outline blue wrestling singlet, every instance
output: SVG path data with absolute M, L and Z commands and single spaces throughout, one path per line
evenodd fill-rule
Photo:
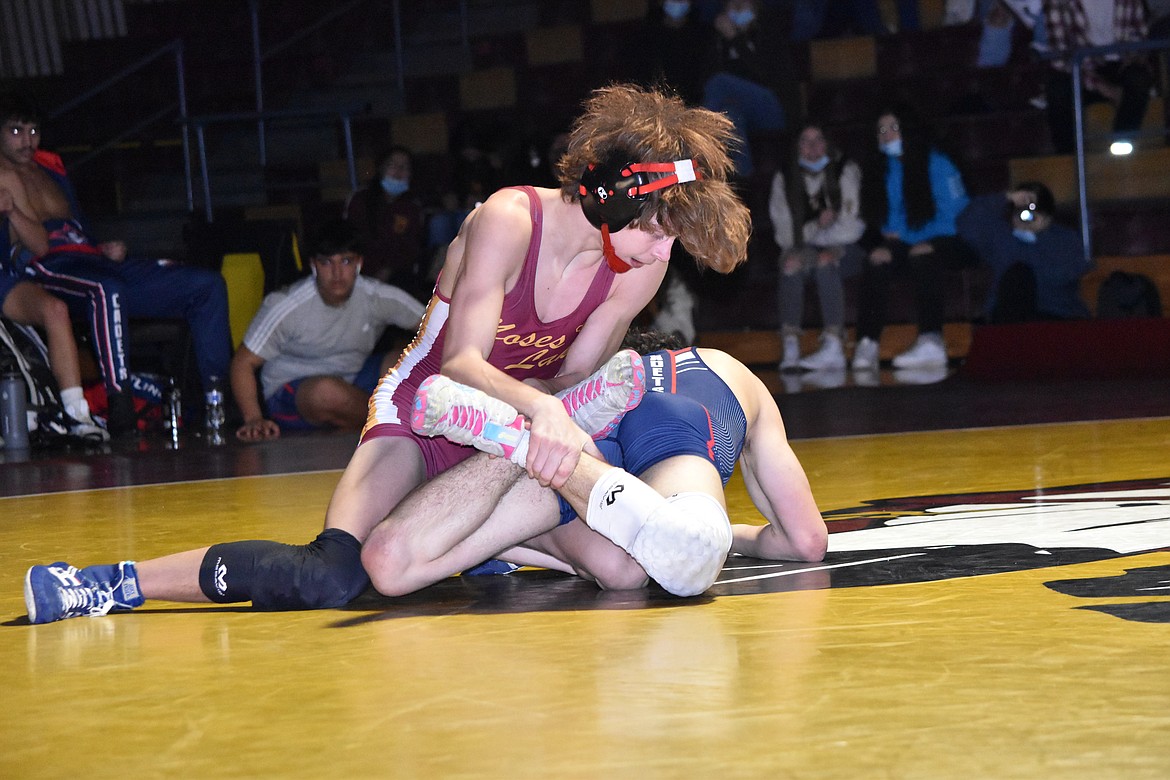
M 746 416 L 730 388 L 701 358 L 693 348 L 675 351 L 663 350 L 643 356 L 646 373 L 646 394 L 639 406 L 627 413 L 614 433 L 596 443 L 608 462 L 637 476 L 661 461 L 677 455 L 693 455 L 704 458 L 716 467 L 725 486 L 730 479 L 744 444 L 747 426 Z M 559 497 L 562 525 L 577 516 L 568 503 Z

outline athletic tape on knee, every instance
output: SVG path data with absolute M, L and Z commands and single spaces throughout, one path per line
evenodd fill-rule
M 732 544 L 732 531 L 727 513 L 719 501 L 709 494 L 700 492 L 686 492 L 671 496 L 646 519 L 633 543 L 627 550 L 630 554 L 657 583 L 675 596 L 693 596 L 707 590 L 714 582 L 721 571 Z
M 585 520 L 587 525 L 627 551 L 648 518 L 655 511 L 666 505 L 666 499 L 648 485 L 619 467 L 613 467 L 602 475 L 591 490 Z

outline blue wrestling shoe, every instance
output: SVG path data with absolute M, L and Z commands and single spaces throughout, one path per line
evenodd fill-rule
M 36 624 L 83 616 L 102 616 L 113 610 L 127 610 L 142 605 L 145 600 L 139 590 L 134 562 L 127 561 L 118 564 L 91 566 L 80 570 L 63 562 L 33 566 L 28 570 L 25 580 L 25 600 L 30 623 Z
M 462 576 L 471 576 L 498 575 L 509 574 L 519 569 L 520 566 L 497 559 L 490 559 L 478 565 L 462 572 Z

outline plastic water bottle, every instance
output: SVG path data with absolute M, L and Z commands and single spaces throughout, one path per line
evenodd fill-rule
M 222 445 L 224 442 L 222 429 L 225 421 L 224 394 L 220 378 L 212 375 L 209 380 L 209 387 L 205 395 L 205 424 L 208 442 L 214 445 Z
M 5 450 L 27 450 L 29 446 L 29 435 L 27 405 L 27 390 L 23 376 L 17 370 L 7 370 L 0 379 L 0 424 Z
M 173 376 L 168 380 L 164 426 L 167 430 L 172 444 L 176 449 L 179 445 L 179 438 L 182 425 L 181 398 L 181 392 Z

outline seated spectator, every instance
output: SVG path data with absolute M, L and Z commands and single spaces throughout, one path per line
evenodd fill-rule
M 415 330 L 425 307 L 403 290 L 359 274 L 363 263 L 360 240 L 351 225 L 341 221 L 325 225 L 310 250 L 312 276 L 266 296 L 231 363 L 231 386 L 243 420 L 236 437 L 246 441 L 279 437 L 281 431 L 326 428 L 359 430 L 366 421 L 368 400 L 378 381 L 397 357 L 397 353 L 371 354 L 387 325 Z M 257 385 L 258 370 L 267 413 L 262 409 Z
M 645 55 L 648 59 L 648 77 L 651 82 L 665 84 L 674 90 L 689 104 L 698 103 L 702 97 L 702 85 L 713 71 L 715 50 L 709 24 L 700 19 L 699 13 L 690 0 L 660 0 L 652 11 L 649 20 Z
M 828 142 L 819 123 L 807 123 L 799 134 L 795 151 L 786 164 L 773 178 L 769 206 L 775 241 L 780 249 L 780 306 L 783 352 L 780 370 L 845 369 L 843 274 L 858 271 L 864 254 L 857 243 L 866 228 L 860 214 L 861 169 L 857 164 Z M 815 278 L 820 302 L 823 327 L 819 350 L 801 359 L 799 340 L 803 321 L 805 285 L 811 276 Z
M 344 216 L 364 237 L 367 248 L 365 275 L 403 288 L 416 297 L 425 298 L 429 292 L 421 278 L 425 275 L 424 258 L 424 224 L 422 207 L 411 190 L 413 160 L 409 150 L 401 146 L 395 146 L 378 159 L 373 180 L 364 188 L 352 193 L 344 208 Z
M 137 433 L 137 424 L 129 382 L 127 324 L 128 317 L 184 318 L 189 328 L 204 392 L 212 388 L 212 378 L 225 376 L 232 356 L 226 286 L 223 276 L 211 269 L 184 265 L 169 260 L 131 257 L 123 241 L 93 241 L 60 156 L 39 149 L 41 138 L 39 112 L 32 100 L 14 93 L 0 94 L 0 124 L 3 128 L 3 153 L 0 165 L 19 176 L 28 192 L 29 215 L 6 214 L 6 227 L 0 230 L 0 260 L 14 260 L 12 270 L 27 275 L 67 303 L 73 315 L 89 321 L 109 404 L 109 428 L 112 435 Z
M 44 332 L 46 337 L 50 369 L 57 384 L 65 411 L 71 420 L 69 431 L 76 436 L 103 441 L 109 438 L 108 433 L 94 422 L 82 389 L 78 353 L 66 304 L 36 284 L 0 270 L 0 312 L 6 318 L 18 324 L 34 326 Z M 12 206 L 5 207 L 5 201 L 11 197 L 9 191 L 0 183 L 0 214 L 9 215 Z
M 1085 257 L 1082 243 L 1078 232 L 1053 220 L 1054 198 L 1048 187 L 1039 182 L 1023 182 L 1006 193 L 981 196 L 973 199 L 957 220 L 958 233 L 976 252 L 980 260 L 988 265 L 993 273 L 993 287 L 986 303 L 989 322 L 1000 323 L 1088 318 L 1089 312 L 1079 293 L 1080 280 L 1092 267 L 1091 259 Z
M 790 73 L 784 64 L 782 32 L 771 14 L 765 13 L 755 0 L 726 0 L 723 11 L 714 22 L 717 55 L 714 74 L 707 79 L 704 85 L 702 102 L 705 108 L 723 113 L 732 121 L 743 143 L 733 157 L 738 175 L 745 179 L 753 175 L 755 166 L 750 140 L 755 133 L 777 133 L 785 128 L 785 113 L 780 97 L 795 87 Z
M 1142 0 L 1069 0 L 1045 3 L 1045 25 L 1049 47 L 1056 52 L 1071 52 L 1079 48 L 1145 40 L 1148 34 L 1145 8 Z M 1089 102 L 1108 101 L 1116 107 L 1112 129 L 1115 135 L 1133 135 L 1139 130 L 1145 115 L 1154 78 L 1148 57 L 1142 52 L 1087 58 L 1082 63 L 1082 75 L 1085 100 Z M 1075 150 L 1074 101 L 1070 60 L 1053 59 L 1046 87 L 1048 119 L 1054 147 L 1058 153 L 1070 153 Z
M 962 178 L 954 163 L 933 143 L 926 123 L 907 106 L 882 111 L 875 126 L 880 155 L 865 171 L 862 212 L 868 228 L 861 244 L 867 251 L 859 291 L 857 332 L 859 338 L 852 361 L 853 370 L 875 370 L 878 366 L 880 336 L 885 323 L 889 284 L 895 275 L 907 276 L 914 281 L 918 334 L 913 346 L 893 359 L 895 368 L 929 368 L 946 366 L 947 356 L 942 336 L 944 312 L 943 274 L 949 268 L 959 268 L 974 263 L 973 254 L 956 234 L 955 219 L 968 202 Z

